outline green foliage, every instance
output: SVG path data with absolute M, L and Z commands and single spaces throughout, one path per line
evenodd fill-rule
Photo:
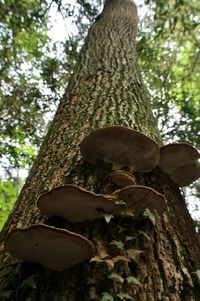
M 156 216 L 154 212 L 153 212 L 148 208 L 146 208 L 144 214 L 143 212 L 143 216 L 148 218 L 152 223 L 154 226 L 156 222 Z
M 18 194 L 21 183 L 16 185 L 16 178 L 19 183 L 20 181 L 16 175 L 20 169 L 29 169 L 33 162 L 37 153 L 37 149 L 46 130 L 44 126 L 45 122 L 45 113 L 50 112 L 51 98 L 47 97 L 47 93 L 41 86 L 41 78 L 39 72 L 49 40 L 47 34 L 47 25 L 48 17 L 47 13 L 48 5 L 47 1 L 31 0 L 18 1 L 10 0 L 0 2 L 0 105 L 0 164 L 1 168 L 0 197 L 0 229 L 5 221 L 8 214 L 12 208 Z
M 147 234 L 146 232 L 142 231 L 138 231 L 138 233 L 142 235 L 148 240 L 150 240 L 150 238 Z
M 126 280 L 128 283 L 129 284 L 133 284 L 137 285 L 142 286 L 140 282 L 134 277 L 132 276 L 130 276 L 126 278 Z
M 22 285 L 21 283 L 20 288 L 29 287 L 33 289 L 36 289 L 37 288 L 37 284 L 36 281 L 37 275 L 30 275 L 27 279 L 23 280 Z
M 13 291 L 11 290 L 7 290 L 9 291 L 0 291 L 0 296 L 2 301 L 4 301 L 9 299 L 13 293 Z
M 102 297 L 100 301 L 114 301 L 114 298 L 107 292 L 102 293 L 103 296 Z
M 5 173 L 11 177 L 10 171 L 14 168 L 25 167 L 19 163 L 25 159 L 30 165 L 33 161 L 33 155 L 32 151 L 34 147 L 39 145 L 41 136 L 45 131 L 40 132 L 39 128 L 44 122 L 45 105 L 43 101 L 43 97 L 39 87 L 38 69 L 43 55 L 44 48 L 48 40 L 46 32 L 47 28 L 47 21 L 46 12 L 47 2 L 43 0 L 43 6 L 39 0 L 33 1 L 26 0 L 18 2 L 11 0 L 0 2 L 0 83 L 0 109 L 1 113 L 0 122 L 0 141 L 1 145 L 0 152 L 0 161 Z M 29 150 L 21 146 L 30 144 Z
M 124 278 L 119 275 L 118 273 L 114 272 L 112 272 L 108 277 L 108 279 L 112 279 L 118 281 L 122 283 L 124 282 Z
M 195 274 L 196 274 L 197 281 L 200 287 L 200 270 L 196 270 Z
M 123 242 L 119 240 L 119 241 L 114 240 L 110 242 L 110 245 L 114 245 L 115 246 L 119 249 L 122 250 L 124 247 L 124 243 Z
M 117 297 L 121 300 L 133 300 L 133 299 L 130 295 L 126 293 L 120 292 L 121 293 L 117 294 Z
M 0 290 L 0 300 L 5 301 L 10 300 L 8 301 L 13 301 L 26 300 L 24 301 L 32 300 L 32 298 L 30 297 L 28 297 L 32 292 L 34 290 L 37 288 L 38 276 L 39 275 L 33 274 L 29 275 L 28 277 L 23 280 L 21 279 L 21 275 L 19 271 L 18 270 L 19 274 L 18 275 L 14 275 L 18 277 L 13 281 L 11 285 L 11 289 L 5 290 Z
M 0 180 L 0 229 L 1 229 L 5 222 L 9 213 L 11 210 L 22 186 L 23 185 L 23 181 L 17 178 L 16 177 L 13 181 L 9 180 Z
M 200 98 L 198 91 L 200 77 L 200 73 L 199 38 L 198 40 L 199 33 L 200 11 L 197 0 L 190 1 L 172 0 L 167 2 L 163 0 L 157 2 L 150 0 L 146 2 L 151 8 L 143 21 L 143 29 L 140 34 L 138 49 L 140 56 L 140 62 L 152 97 L 155 115 L 159 123 L 162 135 L 165 141 L 176 140 L 188 141 L 198 146 L 200 142 L 198 134 L 200 130 L 199 114 Z
M 111 214 L 104 214 L 104 217 L 106 221 L 106 223 L 110 223 L 111 219 L 115 217 Z

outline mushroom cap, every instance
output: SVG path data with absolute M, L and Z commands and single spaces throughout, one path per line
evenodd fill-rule
M 198 161 L 188 164 L 184 165 L 176 169 L 171 175 L 171 177 L 175 183 L 176 183 L 181 187 L 189 186 L 192 183 L 197 180 L 200 176 L 200 164 Z
M 90 163 L 94 163 L 102 160 L 107 163 L 111 163 L 119 169 L 125 166 L 131 167 L 136 171 L 147 171 L 151 170 L 158 164 L 159 158 L 159 148 L 156 142 L 149 138 L 145 135 L 137 131 L 119 126 L 110 126 L 112 127 L 100 128 L 93 132 L 89 135 L 82 141 L 80 145 L 80 149 L 81 153 L 85 160 Z
M 63 229 L 59 229 L 41 224 L 37 224 L 23 229 L 16 229 L 11 232 L 6 240 L 5 245 L 5 250 L 18 259 L 27 261 L 32 262 L 36 262 L 41 264 L 56 271 L 62 271 L 79 263 L 86 260 L 90 259 L 94 255 L 95 251 L 95 247 L 93 243 L 82 236 L 72 232 Z
M 160 158 L 158 166 L 164 171 L 164 170 L 171 171 L 182 166 L 190 163 L 199 159 L 200 155 L 198 151 L 191 145 L 187 143 L 173 143 L 164 146 L 160 148 Z
M 115 201 L 113 197 L 100 194 L 96 194 L 88 191 L 84 189 L 78 187 L 74 185 L 65 185 L 52 189 L 52 190 L 41 195 L 38 200 L 38 207 L 42 213 L 48 216 L 60 216 L 71 222 L 80 222 L 93 220 L 104 217 L 104 213 L 111 213 L 115 207 Z
M 162 214 L 167 210 L 165 200 L 162 194 L 161 194 L 157 192 L 153 189 L 149 187 L 137 185 L 135 186 L 131 186 L 125 187 L 114 192 L 112 195 L 117 198 L 126 202 L 126 204 L 116 209 L 116 214 L 120 214 L 120 211 L 123 211 L 123 209 L 131 209 L 135 217 L 137 217 L 144 212 L 146 208 L 153 209 L 154 209 L 160 214 Z
M 117 187 L 121 188 L 132 185 L 136 185 L 136 181 L 134 176 L 130 173 L 123 170 L 117 170 L 115 171 L 109 175 L 109 181 L 116 185 Z
M 200 177 L 200 166 L 197 160 L 200 158 L 199 152 L 191 145 L 187 143 L 172 143 L 161 147 L 160 152 L 160 158 L 158 166 L 162 169 L 162 171 L 166 173 L 180 186 L 185 186 L 189 185 Z

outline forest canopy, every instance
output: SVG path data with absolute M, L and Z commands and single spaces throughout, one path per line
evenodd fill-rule
M 79 51 L 90 24 L 96 19 L 102 8 L 103 0 L 76 0 L 72 1 L 62 0 L 43 1 L 39 0 L 1 0 L 0 5 L 0 127 L 0 213 L 0 228 L 3 224 L 9 213 L 24 182 L 24 171 L 28 172 L 35 158 L 41 143 L 57 105 L 62 98 L 70 75 L 73 69 Z M 200 73 L 200 9 L 198 0 L 172 0 L 166 1 L 144 0 L 139 2 L 138 9 L 140 17 L 140 24 L 137 42 L 137 46 L 139 61 L 145 82 L 150 94 L 154 113 L 164 142 L 179 141 L 188 141 L 198 148 L 200 144 L 200 95 L 199 91 Z M 53 25 L 59 28 L 54 20 L 57 15 L 65 26 L 66 34 L 61 41 L 51 35 Z M 195 184 L 196 189 L 188 192 L 200 196 L 200 185 Z

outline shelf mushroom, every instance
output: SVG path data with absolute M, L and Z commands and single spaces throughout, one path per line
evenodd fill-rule
M 123 200 L 125 204 L 117 207 L 113 214 L 122 215 L 124 210 L 124 212 L 129 211 L 131 210 L 135 218 L 137 218 L 140 214 L 144 213 L 145 209 L 147 208 L 156 210 L 158 214 L 162 214 L 167 210 L 165 200 L 162 194 L 161 194 L 157 192 L 153 189 L 149 187 L 137 185 L 133 186 L 133 185 L 118 190 L 113 193 L 112 195 L 118 199 Z
M 198 161 L 200 157 L 199 153 L 194 147 L 187 143 L 172 143 L 161 147 L 160 152 L 160 159 L 158 165 L 162 171 L 168 174 L 173 180 L 177 184 L 182 187 L 189 185 L 200 177 L 200 165 Z
M 112 196 L 100 194 L 96 194 L 88 191 L 84 189 L 78 187 L 74 185 L 65 185 L 53 189 L 45 193 L 40 196 L 37 203 L 40 211 L 48 216 L 60 216 L 71 222 L 78 222 L 89 221 L 104 217 L 104 213 L 110 213 L 114 210 L 115 206 L 115 200 Z
M 106 194 L 112 194 L 114 191 L 124 187 L 132 185 L 136 185 L 136 180 L 134 176 L 134 175 L 129 172 L 122 170 L 115 170 L 115 171 L 108 175 L 106 178 L 105 184 L 103 190 Z
M 9 253 L 18 259 L 27 261 L 40 263 L 44 266 L 56 271 L 62 271 L 79 263 L 89 259 L 94 255 L 95 251 L 95 247 L 93 243 L 84 237 L 75 233 L 63 229 L 59 229 L 45 225 L 41 224 L 37 224 L 23 229 L 16 229 L 11 232 L 5 242 L 5 251 Z
M 136 181 L 134 176 L 130 173 L 123 170 L 117 170 L 115 171 L 109 175 L 108 180 L 115 185 L 120 188 L 121 188 L 132 185 L 136 185 Z
M 96 130 L 86 137 L 83 140 L 80 145 L 80 149 L 81 153 L 85 160 L 90 163 L 94 163 L 100 161 L 113 164 L 114 169 L 119 169 L 125 166 L 130 167 L 135 171 L 149 171 L 153 169 L 158 163 L 159 159 L 159 148 L 156 142 L 149 138 L 145 135 L 137 131 L 127 128 L 119 126 L 109 126 L 111 127 L 101 128 Z

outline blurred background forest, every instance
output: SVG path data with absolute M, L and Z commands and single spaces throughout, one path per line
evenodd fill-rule
M 103 6 L 103 0 L 0 0 L 0 167 L 0 230 L 3 225 L 17 197 L 36 156 L 43 137 L 46 132 L 55 110 L 65 91 L 67 83 L 76 61 L 77 55 L 83 42 L 89 26 L 96 18 Z M 137 4 L 140 17 L 140 24 L 137 44 L 139 60 L 145 82 L 151 96 L 153 110 L 165 143 L 176 141 L 186 141 L 198 148 L 200 144 L 200 14 L 199 0 L 137 0 Z M 200 195 L 200 183 L 196 182 L 191 188 L 182 191 L 186 196 L 192 216 L 196 221 L 200 220 L 200 203 L 198 199 Z

